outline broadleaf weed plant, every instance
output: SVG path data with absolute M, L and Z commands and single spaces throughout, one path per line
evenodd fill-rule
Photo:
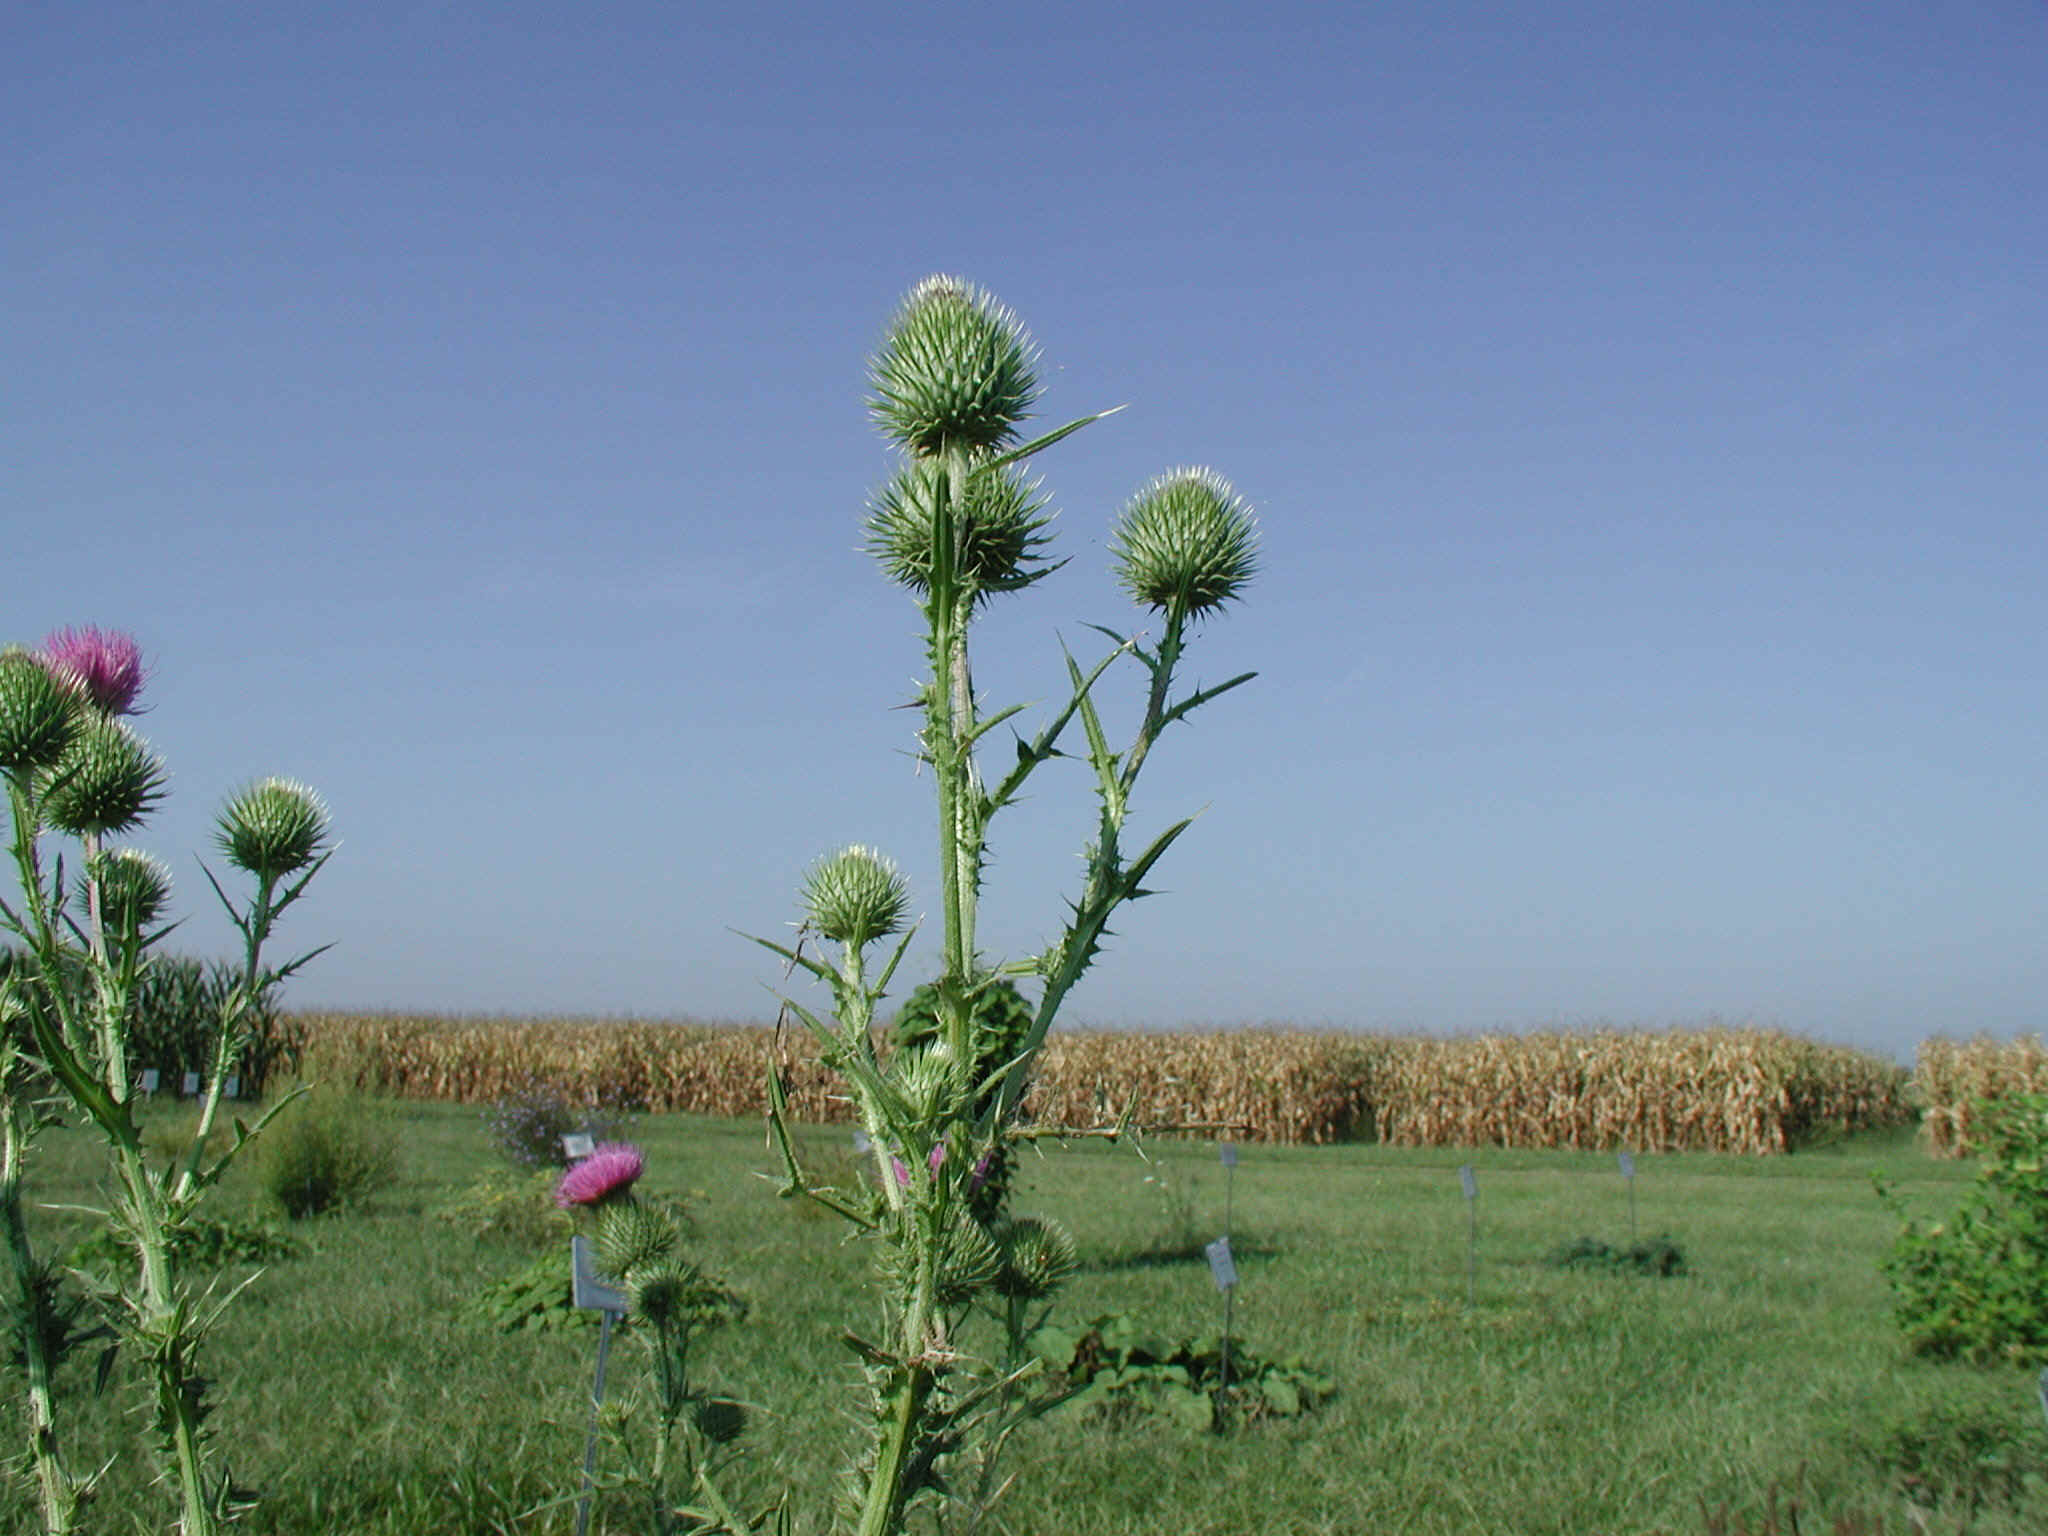
M 868 1372 L 868 1442 L 842 1516 L 858 1536 L 895 1536 L 919 1506 L 943 1529 L 976 1527 L 1003 1484 L 993 1464 L 1014 1429 L 1061 1399 L 1033 1380 L 1044 1367 L 1024 1345 L 1074 1261 L 1072 1239 L 1050 1222 L 1005 1216 L 981 1192 L 1006 1169 L 1034 1062 L 1066 998 L 1091 965 L 1120 906 L 1147 895 L 1146 878 L 1193 818 L 1175 821 L 1132 853 L 1125 844 L 1136 782 L 1162 732 L 1253 674 L 1177 693 L 1178 671 L 1197 629 L 1241 595 L 1257 566 L 1257 522 L 1227 481 L 1207 469 L 1177 469 L 1145 485 L 1119 514 L 1110 546 L 1116 579 L 1160 624 L 1152 639 L 1097 627 L 1112 647 L 1088 667 L 1066 654 L 1067 698 L 1033 735 L 1017 735 L 999 776 L 984 778 L 978 755 L 1025 706 L 985 710 L 971 680 L 971 626 L 989 604 L 1049 576 L 1047 500 L 1022 466 L 1105 411 L 1024 441 L 1022 427 L 1039 395 L 1036 348 L 1014 314 L 958 278 L 932 276 L 903 300 L 870 367 L 870 411 L 902 461 L 868 511 L 868 547 L 889 578 L 912 594 L 924 619 L 927 674 L 918 688 L 919 754 L 936 784 L 941 933 L 938 973 L 918 995 L 914 1032 L 883 1057 L 872 1025 L 909 944 L 907 883 L 890 860 L 854 846 L 817 861 L 802 886 L 803 921 L 793 944 L 758 941 L 830 989 L 829 1015 L 787 998 L 784 1010 L 812 1034 L 824 1062 L 844 1078 L 861 1121 L 871 1165 L 855 1190 L 824 1187 L 805 1177 L 787 1132 L 782 1082 L 770 1071 L 770 1127 L 787 1175 L 784 1192 L 827 1204 L 876 1241 L 886 1332 L 876 1341 L 847 1336 Z M 1071 756 L 1087 765 L 1097 807 L 1082 880 L 1056 940 L 1039 954 L 1001 963 L 981 953 L 976 930 L 991 824 L 1044 764 Z M 1115 750 L 1093 694 L 1097 680 L 1123 660 L 1143 667 L 1149 686 L 1129 744 Z M 993 1349 L 969 1341 L 974 1318 L 991 1319 L 1004 1335 Z M 1025 1003 L 1014 1031 L 1005 988 Z M 1071 754 L 1062 746 L 1077 721 L 1083 745 Z
M 209 1407 L 199 1361 L 204 1336 L 227 1302 L 192 1284 L 185 1255 L 201 1198 L 291 1098 L 280 1099 L 252 1127 L 235 1117 L 231 1140 L 214 1137 L 224 1092 L 280 983 L 319 952 L 274 966 L 263 955 L 278 920 L 297 903 L 330 854 L 327 809 L 309 789 L 285 779 L 264 779 L 231 796 L 216 819 L 216 845 L 227 862 L 253 882 L 253 895 L 240 904 L 206 871 L 244 942 L 235 982 L 222 993 L 204 1065 L 204 1093 L 188 1137 L 170 1158 L 155 1157 L 144 1129 L 145 1097 L 130 1073 L 138 1009 L 159 943 L 169 931 L 170 876 L 164 865 L 146 853 L 106 842 L 140 826 L 164 795 L 166 767 L 128 722 L 145 679 L 139 649 L 129 636 L 89 628 L 53 634 L 38 653 L 17 647 L 0 652 L 0 771 L 6 782 L 19 906 L 0 900 L 0 923 L 22 950 L 0 985 L 0 1138 L 0 1218 L 10 1261 L 8 1282 L 33 1317 L 38 1266 L 23 1219 L 20 1179 L 32 1140 L 63 1104 L 94 1124 L 106 1142 L 112 1197 L 107 1221 L 125 1271 L 97 1295 L 121 1350 L 145 1375 L 154 1429 L 177 1495 L 182 1536 L 211 1536 L 230 1519 L 239 1497 L 210 1454 L 204 1423 Z M 45 1532 L 72 1532 L 92 1483 L 65 1465 L 55 1423 L 48 1350 L 25 1349 L 31 1460 Z M 20 1337 L 31 1345 L 44 1331 L 25 1325 Z

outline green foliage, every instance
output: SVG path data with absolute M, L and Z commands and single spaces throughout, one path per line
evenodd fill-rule
M 154 1067 L 166 1092 L 176 1087 L 188 1072 L 208 1072 L 223 1013 L 242 978 L 239 968 L 227 962 L 158 954 L 143 968 L 137 982 L 128 1034 L 131 1073 Z M 265 993 L 244 1014 L 238 1027 L 246 1042 L 230 1073 L 239 1077 L 242 1097 L 259 1098 L 274 1074 L 298 1069 L 305 1045 L 304 1025 L 280 1017 L 271 996 Z
M 1223 1342 L 1218 1334 L 1171 1340 L 1149 1332 L 1127 1313 L 1098 1315 L 1080 1330 L 1045 1326 L 1030 1336 L 1032 1353 L 1063 1378 L 1071 1393 L 1061 1411 L 1097 1415 L 1114 1421 L 1154 1413 L 1195 1431 L 1219 1428 L 1226 1422 L 1304 1415 L 1336 1395 L 1336 1380 L 1294 1356 L 1267 1361 L 1231 1340 L 1226 1387 Z
M 273 1125 L 259 1147 L 258 1170 L 263 1186 L 294 1221 L 328 1213 L 361 1203 L 390 1184 L 396 1176 L 398 1139 L 387 1112 L 372 1102 L 348 1096 L 316 1092 Z
M 1006 978 L 987 979 L 975 996 L 969 1029 L 974 1058 L 970 1080 L 986 1085 L 974 1106 L 978 1112 L 987 1108 L 996 1092 L 990 1080 L 1014 1058 L 1031 1032 L 1036 1012 L 1015 983 Z M 929 982 L 912 990 L 891 1025 L 891 1039 L 898 1056 L 899 1068 L 910 1066 L 912 1053 L 929 1048 L 939 1037 L 940 994 Z M 1016 1149 L 1004 1140 L 988 1151 L 980 1161 L 978 1179 L 968 1193 L 969 1210 L 984 1226 L 1000 1220 L 1006 1208 Z
M 1589 1236 L 1582 1236 L 1551 1251 L 1546 1261 L 1553 1268 L 1671 1277 L 1686 1274 L 1686 1263 L 1681 1246 L 1667 1234 L 1661 1234 L 1620 1249 Z
M 1893 1420 L 1884 1430 L 1874 1450 L 1906 1497 L 1916 1506 L 1966 1511 L 1973 1515 L 1986 1508 L 2048 1507 L 2048 1442 L 2037 1409 L 2022 1388 L 2006 1402 L 1935 1401 L 1913 1416 Z
M 169 1237 L 167 1247 L 173 1260 L 197 1270 L 216 1270 L 235 1265 L 262 1265 L 298 1257 L 305 1251 L 302 1241 L 272 1223 L 195 1214 Z M 101 1271 L 116 1276 L 134 1267 L 135 1253 L 111 1232 L 103 1231 L 70 1249 L 67 1265 L 79 1271 Z
M 555 1176 L 551 1170 L 521 1175 L 502 1169 L 492 1169 L 434 1208 L 433 1216 L 476 1240 L 501 1242 L 527 1250 L 564 1244 L 573 1233 L 573 1221 L 554 1199 Z
M 1982 1155 L 1975 1181 L 1950 1221 L 1924 1224 L 1906 1212 L 1882 1178 L 1877 1184 L 1880 1195 L 1905 1223 L 1882 1267 L 1894 1291 L 1896 1316 L 1911 1349 L 1932 1356 L 2048 1362 L 2048 1095 L 2034 1094 L 1987 1102 L 1979 1107 Z

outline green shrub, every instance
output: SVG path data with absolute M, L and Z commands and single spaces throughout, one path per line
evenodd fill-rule
M 397 1136 L 385 1113 L 364 1099 L 316 1093 L 279 1116 L 259 1143 L 259 1170 L 264 1187 L 292 1219 L 303 1219 L 357 1204 L 391 1183 L 396 1172 Z
M 477 1239 L 500 1241 L 531 1250 L 565 1243 L 574 1233 L 574 1223 L 553 1197 L 558 1176 L 551 1171 L 521 1175 L 494 1169 L 433 1210 L 434 1216 Z
M 1119 1420 L 1139 1414 L 1160 1414 L 1191 1430 L 1219 1428 L 1225 1421 L 1302 1416 L 1336 1394 L 1336 1380 L 1293 1357 L 1267 1361 L 1237 1342 L 1230 1345 L 1226 1388 L 1223 1340 L 1215 1334 L 1173 1341 L 1146 1331 L 1131 1316 L 1122 1313 L 1099 1316 L 1079 1330 L 1047 1326 L 1036 1329 L 1028 1341 L 1031 1352 L 1062 1380 L 1068 1393 L 1060 1411 Z
M 1661 1234 L 1621 1249 L 1586 1235 L 1552 1250 L 1547 1260 L 1551 1267 L 1668 1277 L 1687 1273 L 1683 1250 L 1671 1236 Z
M 257 1265 L 296 1257 L 304 1250 L 301 1241 L 269 1222 L 254 1222 L 195 1215 L 176 1230 L 167 1243 L 170 1254 L 181 1264 L 212 1270 L 238 1264 Z M 133 1271 L 134 1255 L 111 1231 L 104 1231 L 72 1248 L 67 1258 L 68 1267 L 82 1271 L 105 1271 L 116 1275 Z
M 1879 1194 L 1906 1222 L 1883 1266 L 1895 1294 L 1895 1313 L 1911 1349 L 1924 1354 L 1978 1360 L 2048 1361 L 2048 1094 L 1983 1102 L 1974 1113 L 1982 1155 L 1979 1171 L 1960 1208 L 1949 1221 L 1924 1224 L 1906 1212 L 1880 1178 Z

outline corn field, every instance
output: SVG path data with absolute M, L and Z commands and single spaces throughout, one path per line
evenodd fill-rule
M 1757 1029 L 1711 1028 L 1653 1033 L 1605 1031 L 1437 1039 L 1261 1029 L 1223 1033 L 1070 1032 L 1051 1037 L 1026 1109 L 1039 1127 L 1102 1128 L 1123 1118 L 1152 1131 L 1188 1130 L 1262 1141 L 1313 1143 L 1368 1137 L 1390 1144 L 1780 1154 L 1822 1136 L 1910 1121 L 1905 1070 L 1868 1053 Z M 649 1021 L 499 1020 L 441 1016 L 302 1014 L 309 1074 L 380 1094 L 487 1104 L 539 1080 L 577 1097 L 643 1105 L 649 1111 L 736 1117 L 762 1113 L 771 1061 L 782 1072 L 795 1116 L 815 1122 L 843 1121 L 850 1112 L 801 1031 Z
M 2039 1037 L 2023 1036 L 2005 1042 L 1982 1037 L 1963 1043 L 1939 1037 L 1923 1041 L 1917 1052 L 1914 1087 L 1923 1109 L 1923 1129 L 1929 1150 L 1936 1156 L 1962 1157 L 1972 1150 L 1971 1135 L 1979 1102 L 2026 1093 L 2048 1092 L 2048 1050 Z

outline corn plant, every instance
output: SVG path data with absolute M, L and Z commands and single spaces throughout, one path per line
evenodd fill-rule
M 1257 531 L 1250 509 L 1222 478 L 1203 468 L 1172 471 L 1144 487 L 1120 514 L 1110 546 L 1119 583 L 1160 621 L 1156 636 L 1134 638 L 1103 628 L 1112 647 L 1090 666 L 1066 656 L 1067 698 L 1033 734 L 1016 736 L 998 774 L 984 776 L 980 755 L 1025 706 L 985 710 L 972 681 L 971 628 L 988 605 L 1049 576 L 1047 500 L 1023 465 L 1106 411 L 1025 441 L 1021 429 L 1039 395 L 1036 348 L 1014 315 L 973 286 L 943 275 L 922 281 L 902 303 L 871 366 L 871 413 L 902 459 L 868 511 L 868 547 L 890 579 L 913 595 L 924 621 L 926 675 L 918 691 L 920 758 L 931 770 L 937 796 L 940 962 L 926 998 L 930 1027 L 883 1057 L 872 1026 L 909 943 L 907 883 L 887 857 L 853 846 L 819 860 L 803 882 L 804 923 L 794 945 L 760 941 L 830 989 L 829 1012 L 787 1002 L 851 1097 L 871 1153 L 872 1176 L 854 1191 L 817 1187 L 804 1177 L 787 1134 L 784 1088 L 771 1076 L 771 1123 L 786 1167 L 786 1191 L 825 1202 L 875 1239 L 887 1331 L 875 1340 L 852 1338 L 873 1392 L 867 1447 L 844 1518 L 862 1536 L 901 1532 L 912 1504 L 930 1504 L 940 1525 L 981 1516 L 971 1489 L 1001 1486 L 971 1464 L 998 1449 L 1020 1420 L 1048 1405 L 1018 1344 L 1036 1309 L 1073 1267 L 1072 1240 L 1045 1221 L 976 1218 L 978 1191 L 1003 1164 L 1039 1052 L 1062 1005 L 1096 955 L 1120 906 L 1145 895 L 1151 869 L 1191 823 L 1177 820 L 1132 852 L 1125 843 L 1136 782 L 1162 732 L 1250 676 L 1179 692 L 1179 668 L 1198 628 L 1241 594 L 1255 570 Z M 1058 938 L 1042 953 L 1001 963 L 981 952 L 976 925 L 992 823 L 1044 765 L 1069 756 L 1064 743 L 1076 722 L 1097 808 L 1082 881 Z M 1092 692 L 1109 667 L 1128 660 L 1146 672 L 1145 706 L 1125 746 L 1115 749 Z M 1035 988 L 1022 1029 L 998 1042 L 983 1001 L 1011 980 Z M 976 1315 L 993 1316 L 1005 1340 L 977 1357 L 969 1334 Z
M 144 678 L 134 640 L 90 629 L 53 635 L 39 654 L 15 648 L 0 654 L 0 771 L 6 778 L 19 906 L 0 901 L 0 921 L 22 948 L 0 1000 L 8 1024 L 0 1123 L 6 1137 L 0 1208 L 17 1289 L 26 1297 L 36 1272 L 17 1198 L 23 1144 L 43 1122 L 35 1093 L 51 1091 L 98 1127 L 107 1147 L 114 1201 L 105 1216 L 130 1272 L 101 1296 L 118 1343 L 146 1376 L 155 1431 L 179 1498 L 179 1529 L 187 1536 L 211 1536 L 230 1518 L 238 1496 L 211 1456 L 203 1423 L 209 1409 L 199 1358 L 204 1336 L 226 1301 L 210 1303 L 180 1275 L 175 1240 L 193 1223 L 200 1199 L 290 1098 L 273 1106 L 252 1128 L 237 1118 L 231 1145 L 214 1155 L 207 1150 L 225 1089 L 278 984 L 313 956 L 269 965 L 263 952 L 279 918 L 298 901 L 329 855 L 326 809 L 312 792 L 288 780 L 266 779 L 230 797 L 217 820 L 217 844 L 226 861 L 254 881 L 254 895 L 240 905 L 207 873 L 244 942 L 240 974 L 221 999 L 206 1059 L 202 1108 L 188 1144 L 163 1167 L 147 1157 L 142 1127 L 146 1097 L 130 1072 L 137 1003 L 166 925 L 171 886 L 167 869 L 147 853 L 105 842 L 140 825 L 164 795 L 165 765 L 127 721 Z M 28 1361 L 32 1451 L 46 1531 L 72 1530 L 84 1486 L 61 1463 L 48 1389 L 49 1359 Z M 76 846 L 69 879 L 62 848 Z

